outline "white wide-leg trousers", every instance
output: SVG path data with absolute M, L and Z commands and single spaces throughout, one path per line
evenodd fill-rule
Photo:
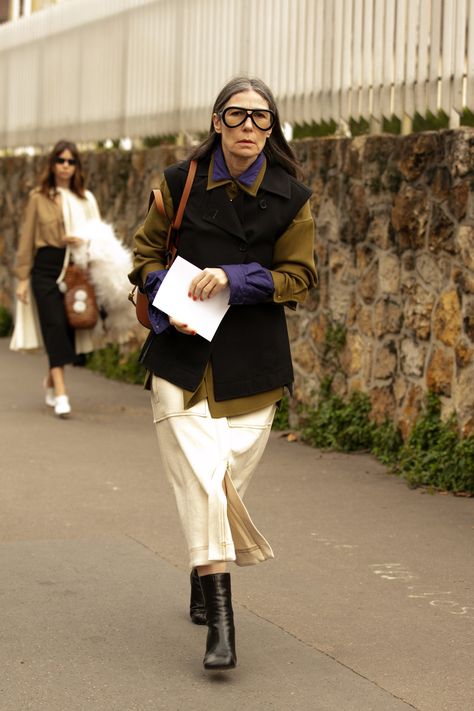
M 254 525 L 241 499 L 260 460 L 268 440 L 275 411 L 275 404 L 252 413 L 233 417 L 211 418 L 207 398 L 185 411 L 183 405 L 183 393 L 180 388 L 165 380 L 154 376 L 152 380 L 152 407 L 161 456 L 169 480 L 174 490 L 178 510 L 188 547 L 190 566 L 194 567 L 222 561 L 234 561 L 239 565 L 251 565 L 274 557 L 271 546 Z

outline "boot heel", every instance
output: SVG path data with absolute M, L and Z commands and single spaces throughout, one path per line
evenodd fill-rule
M 237 661 L 235 647 L 235 633 L 231 595 L 230 573 L 219 573 L 201 577 L 200 580 L 204 598 L 207 614 L 208 631 L 205 654 L 203 662 L 205 670 L 229 670 L 235 668 Z

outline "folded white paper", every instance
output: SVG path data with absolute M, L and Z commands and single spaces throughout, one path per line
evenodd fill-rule
M 209 299 L 195 301 L 188 296 L 190 283 L 196 275 L 202 270 L 186 260 L 178 256 L 167 273 L 152 303 L 156 307 L 168 315 L 185 324 L 207 340 L 211 341 L 218 327 L 229 307 L 228 301 L 230 291 L 228 287 Z

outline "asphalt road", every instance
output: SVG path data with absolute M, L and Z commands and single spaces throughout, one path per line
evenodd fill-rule
M 45 364 L 44 356 L 12 354 L 5 339 L 0 341 L 0 711 L 71 711 L 226 710 L 403 711 L 468 711 L 474 707 L 474 500 L 412 491 L 369 456 L 323 453 L 274 434 L 245 500 L 254 519 L 275 550 L 276 560 L 250 568 L 232 567 L 239 667 L 233 672 L 207 675 L 201 667 L 206 631 L 189 622 L 187 562 L 172 495 L 161 469 L 147 394 L 139 387 L 112 382 L 83 369 L 71 368 L 68 376 L 73 413 L 68 421 L 59 420 L 43 404 L 41 382 Z

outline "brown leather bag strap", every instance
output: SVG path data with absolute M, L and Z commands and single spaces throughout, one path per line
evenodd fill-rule
M 161 214 L 162 216 L 167 217 L 164 205 L 163 197 L 162 193 L 160 189 L 154 189 L 153 192 L 154 199 L 156 206 L 158 210 Z
M 194 179 L 197 167 L 197 161 L 193 160 L 190 163 L 187 177 L 184 188 L 175 218 L 173 222 L 173 229 L 177 230 L 180 228 L 186 205 L 192 186 Z
M 181 224 L 187 202 L 192 186 L 196 172 L 197 166 L 197 161 L 193 160 L 190 163 L 188 173 L 175 218 L 170 224 L 168 231 L 166 248 L 168 256 L 167 269 L 171 265 L 176 255 L 176 245 L 173 240 L 173 232 L 178 230 Z M 154 189 L 150 198 L 149 209 L 154 201 L 157 209 L 160 214 L 168 220 L 168 217 L 165 209 L 162 191 L 159 189 Z
M 177 230 L 180 228 L 184 212 L 194 179 L 197 167 L 197 161 L 194 160 L 190 162 L 189 169 L 183 191 L 175 218 L 174 219 L 171 224 L 172 229 Z M 162 193 L 160 189 L 154 189 L 152 192 L 157 209 L 162 216 L 167 217 Z M 153 200 L 150 196 L 149 209 L 153 201 Z

